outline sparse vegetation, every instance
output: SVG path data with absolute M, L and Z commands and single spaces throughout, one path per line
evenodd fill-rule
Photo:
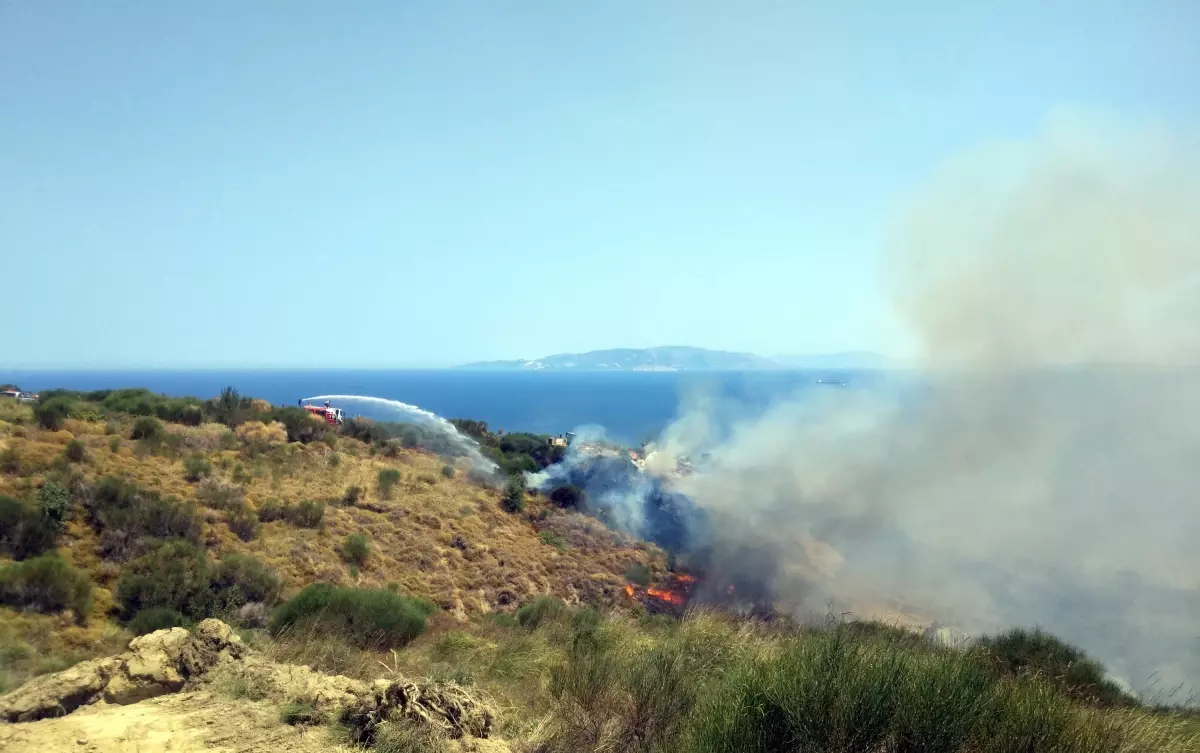
M 229 510 L 226 520 L 228 526 L 242 541 L 249 542 L 257 537 L 261 527 L 257 513 L 244 503 Z
M 299 725 L 313 725 L 320 724 L 326 721 L 325 716 L 310 703 L 297 701 L 293 701 L 286 704 L 281 711 L 280 720 L 285 724 L 294 726 Z

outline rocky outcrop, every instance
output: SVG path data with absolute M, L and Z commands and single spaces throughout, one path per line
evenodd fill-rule
M 200 623 L 191 634 L 183 628 L 162 630 L 131 640 L 128 651 L 116 656 L 84 662 L 62 672 L 36 678 L 10 693 L 0 697 L 0 719 L 11 722 L 21 722 L 68 714 L 77 708 L 101 700 L 115 704 L 126 704 L 181 690 L 189 678 L 200 676 L 219 663 L 241 658 L 248 652 L 237 635 L 220 620 L 210 619 Z
M 494 712 L 486 703 L 455 684 L 384 680 L 368 683 L 337 675 L 327 675 L 301 665 L 277 664 L 248 649 L 225 623 L 211 618 L 200 623 L 191 633 L 182 628 L 162 630 L 131 640 L 127 652 L 111 657 L 84 662 L 65 671 L 37 678 L 0 698 L 0 721 L 24 722 L 69 714 L 77 708 L 100 701 L 119 706 L 162 695 L 235 681 L 244 686 L 253 685 L 263 697 L 305 702 L 330 718 L 339 718 L 357 742 L 370 744 L 382 724 L 406 722 L 427 726 L 440 737 L 456 741 L 460 750 L 479 750 L 486 745 L 494 723 Z

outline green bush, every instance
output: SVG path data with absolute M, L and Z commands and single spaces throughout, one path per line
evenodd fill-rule
M 363 497 L 364 490 L 361 486 L 353 485 L 348 487 L 342 498 L 342 504 L 345 506 L 356 506 Z
M 53 431 L 61 429 L 65 420 L 70 414 L 74 401 L 70 396 L 60 394 L 47 398 L 43 396 L 34 407 L 34 417 L 42 428 Z
M 401 479 L 401 474 L 399 470 L 391 468 L 387 468 L 379 471 L 377 479 L 377 487 L 379 495 L 381 499 L 390 499 L 393 488 Z
M 258 514 L 244 503 L 229 510 L 226 521 L 231 531 L 243 541 L 249 542 L 256 538 L 261 528 Z
M 644 564 L 638 563 L 633 565 L 626 571 L 625 576 L 627 581 L 647 588 L 651 582 L 651 572 L 649 567 Z
M 53 480 L 46 480 L 39 489 L 36 496 L 37 506 L 41 515 L 56 524 L 61 525 L 71 516 L 72 501 L 70 492 L 65 486 Z
M 187 541 L 176 540 L 161 544 L 150 552 L 129 562 L 126 566 L 117 584 L 116 597 L 124 619 L 130 619 L 142 610 L 155 607 L 172 609 L 193 620 L 205 619 L 215 611 L 215 599 L 209 583 L 209 565 L 204 550 Z
M 364 567 L 371 550 L 370 543 L 366 536 L 359 534 L 349 534 L 344 541 L 341 552 L 343 559 L 360 567 Z
M 257 513 L 259 521 L 264 522 L 284 520 L 287 506 L 276 499 L 271 498 L 263 501 L 258 507 Z
M 552 546 L 561 551 L 566 548 L 566 543 L 564 539 L 555 532 L 548 530 L 544 530 L 539 533 L 539 538 L 544 544 Z
M 382 589 L 343 588 L 319 583 L 310 585 L 279 607 L 270 622 L 270 632 L 277 636 L 289 630 L 310 629 L 341 636 L 361 648 L 397 648 L 406 645 L 424 631 L 426 618 L 431 613 L 428 604 Z
M 538 596 L 531 602 L 520 607 L 515 614 L 518 624 L 526 628 L 535 629 L 545 622 L 553 620 L 565 611 L 566 606 L 560 599 L 550 596 Z
M 296 527 L 311 528 L 317 528 L 321 526 L 325 509 L 325 502 L 310 500 L 304 500 L 294 506 L 285 506 L 284 511 L 284 516 L 287 521 Z
M 153 441 L 163 438 L 164 430 L 162 422 L 155 418 L 150 416 L 143 416 L 136 419 L 132 427 L 130 438 L 134 440 L 148 440 Z
M 152 607 L 139 611 L 129 622 L 127 627 L 133 634 L 138 636 L 148 634 L 159 630 L 188 625 L 187 621 L 182 614 L 172 609 L 163 607 Z
M 452 466 L 447 464 L 442 466 L 441 473 L 442 477 L 448 479 L 453 479 L 456 474 L 455 468 Z
M 282 590 L 282 582 L 274 570 L 254 557 L 247 555 L 227 554 L 213 566 L 209 578 L 210 588 L 214 595 L 216 609 L 221 612 L 227 612 L 239 608 L 246 603 L 259 603 L 271 605 L 278 600 Z
M 16 498 L 0 495 L 0 550 L 7 552 L 13 559 L 21 560 L 43 554 L 53 548 L 62 522 L 43 512 L 38 506 Z
M 518 513 L 523 511 L 525 507 L 525 501 L 526 489 L 523 475 L 519 474 L 510 475 L 503 492 L 501 502 L 503 508 L 510 513 Z
M 239 486 L 224 483 L 216 479 L 208 478 L 196 490 L 196 499 L 202 504 L 213 509 L 228 510 L 234 509 L 244 505 L 244 490 Z
M 1038 676 L 1057 686 L 1077 700 L 1104 706 L 1134 706 L 1139 702 L 1107 677 L 1103 665 L 1089 657 L 1083 650 L 1039 629 L 1027 630 L 1017 628 L 995 636 L 984 636 L 977 644 L 990 666 L 1002 676 L 1012 677 L 1028 675 Z
M 85 446 L 79 439 L 73 439 L 69 441 L 64 450 L 64 455 L 68 461 L 75 463 L 81 463 L 85 461 L 87 455 Z
M 292 701 L 285 705 L 280 711 L 280 720 L 285 724 L 293 726 L 302 725 L 316 725 L 324 723 L 326 719 L 325 715 L 315 708 L 312 704 L 298 701 Z
M 184 459 L 183 463 L 185 474 L 185 480 L 194 483 L 206 478 L 212 474 L 212 465 L 203 455 L 195 454 Z
M 100 548 L 102 556 L 112 559 L 123 559 L 131 555 L 143 540 L 180 538 L 199 543 L 202 526 L 194 505 L 171 498 L 164 499 L 156 492 L 142 490 L 132 483 L 115 477 L 104 477 L 93 490 L 87 502 L 89 521 L 100 534 Z
M 85 622 L 91 608 L 93 584 L 87 574 L 74 568 L 56 554 L 49 554 L 10 564 L 0 569 L 0 603 L 16 607 L 31 607 L 43 612 L 54 612 L 69 608 L 73 610 L 78 622 Z
M 116 596 L 122 615 L 128 619 L 147 609 L 156 608 L 170 609 L 191 620 L 200 620 L 212 615 L 230 612 L 249 602 L 273 603 L 278 599 L 281 589 L 281 581 L 276 573 L 257 559 L 246 555 L 227 555 L 215 564 L 209 562 L 204 550 L 186 541 L 177 540 L 160 544 L 156 549 L 132 561 L 127 565 L 118 582 Z
M 121 441 L 120 437 L 116 436 L 112 436 L 109 440 L 108 445 L 109 449 L 112 454 L 115 454 L 119 452 L 121 445 Z

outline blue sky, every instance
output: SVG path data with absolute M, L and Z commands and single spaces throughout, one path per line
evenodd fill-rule
M 9 367 L 429 366 L 613 347 L 682 344 L 774 354 L 870 349 L 901 355 L 907 346 L 879 272 L 884 231 L 897 208 L 950 155 L 992 140 L 1025 138 L 1058 106 L 1080 106 L 1192 122 L 1200 104 L 1200 4 L 1193 2 L 924 3 L 494 2 L 8 2 L 0 2 L 0 254 L 8 268 L 0 310 L 8 324 L 0 364 Z

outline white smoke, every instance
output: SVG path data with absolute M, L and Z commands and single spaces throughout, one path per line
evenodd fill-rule
M 848 390 L 780 404 L 713 444 L 704 406 L 689 410 L 663 435 L 661 459 L 708 450 L 712 463 L 686 483 L 687 493 L 722 522 L 712 529 L 728 539 L 766 541 L 782 559 L 774 587 L 779 599 L 807 607 L 827 596 L 860 613 L 934 617 L 976 634 L 1016 625 L 1040 625 L 1084 646 L 1136 688 L 1155 672 L 1162 685 L 1185 681 L 1200 686 L 1200 596 L 1200 503 L 1200 369 L 1200 153 L 1192 140 L 1157 124 L 1123 127 L 1056 112 L 1032 140 L 986 147 L 953 160 L 902 213 L 888 260 L 898 311 L 921 345 L 927 389 L 904 404 Z

